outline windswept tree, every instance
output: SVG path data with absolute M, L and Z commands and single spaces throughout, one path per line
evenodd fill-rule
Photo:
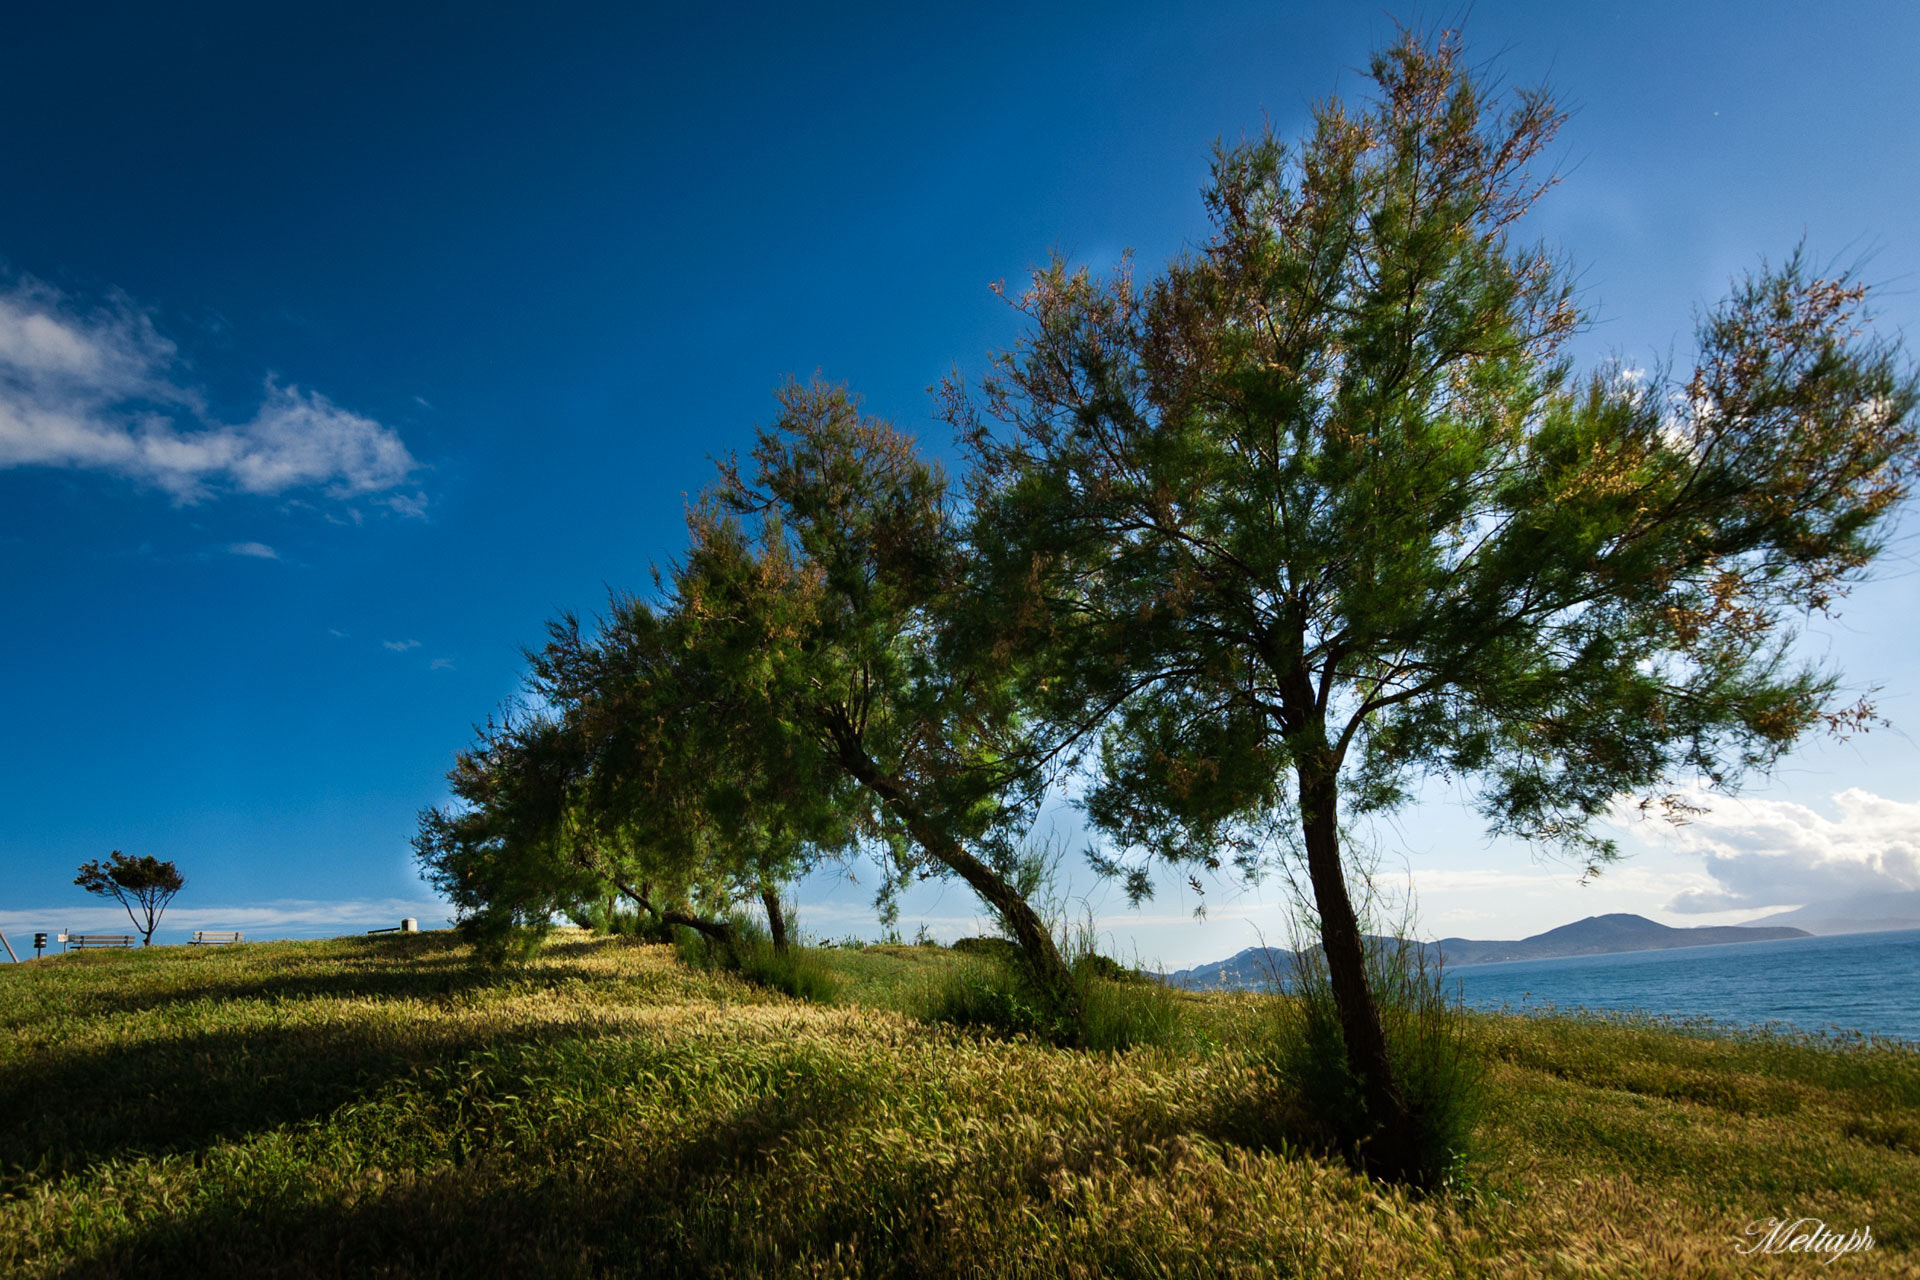
M 763 812 L 821 803 L 842 813 L 853 830 L 888 850 L 900 875 L 956 876 L 978 895 L 1018 945 L 1027 967 L 1066 1028 L 1074 1023 L 1068 970 L 1046 923 L 1029 903 L 1033 866 L 1021 843 L 1047 787 L 1045 732 L 1022 719 L 1019 663 L 956 660 L 953 642 L 978 630 L 964 617 L 967 556 L 941 471 L 919 455 L 911 438 L 870 415 L 843 388 L 817 383 L 784 387 L 777 425 L 761 433 L 749 469 L 735 462 L 691 519 L 692 545 L 671 583 L 690 651 L 699 654 L 712 679 L 706 723 L 732 740 L 744 761 L 734 773 Z
M 1682 376 L 1573 375 L 1563 346 L 1581 320 L 1561 265 L 1514 229 L 1548 184 L 1532 168 L 1564 117 L 1544 90 L 1496 101 L 1463 62 L 1458 40 L 1405 34 L 1370 67 L 1378 96 L 1363 106 L 1326 102 L 1298 148 L 1266 135 L 1219 151 L 1206 197 L 1213 236 L 1145 285 L 1050 264 L 1018 301 L 1031 325 L 1017 349 L 998 357 L 978 396 L 951 387 L 952 413 L 976 455 L 977 549 L 1033 650 L 1050 653 L 1049 718 L 1106 724 L 1088 815 L 1110 838 L 1108 864 L 1144 892 L 1150 861 L 1258 860 L 1278 833 L 1304 862 L 1349 1064 L 1377 1130 L 1363 1154 L 1384 1175 L 1417 1176 L 1413 1113 L 1396 1075 L 1365 964 L 1344 832 L 1357 819 L 1393 808 L 1424 775 L 1479 779 L 1479 807 L 1494 831 L 1555 845 L 1595 869 L 1618 853 L 1594 824 L 1625 795 L 1655 802 L 1694 775 L 1725 789 L 1770 766 L 1806 731 L 1864 725 L 1871 709 L 1843 698 L 1837 676 L 1793 659 L 1795 620 L 1829 610 L 1873 560 L 1886 516 L 1907 490 L 1914 466 L 1916 381 L 1895 343 L 1871 334 L 1857 281 L 1815 273 L 1799 255 L 1746 281 L 1701 324 L 1697 366 Z
M 742 763 L 724 740 L 706 730 L 711 709 L 697 654 L 688 654 L 674 616 L 632 598 L 617 598 L 598 631 L 587 635 L 573 616 L 551 623 L 547 645 L 529 653 L 528 710 L 487 725 L 448 776 L 457 803 L 422 813 L 415 853 L 432 883 L 457 906 L 468 929 L 497 946 L 514 928 L 542 928 L 553 915 L 578 912 L 617 893 L 663 924 L 685 926 L 723 943 L 732 940 L 731 908 L 745 896 L 767 901 L 777 942 L 785 944 L 778 889 L 846 838 L 829 813 L 808 826 L 795 808 L 764 817 L 743 799 Z
M 497 950 L 517 928 L 543 928 L 552 916 L 604 898 L 608 881 L 601 868 L 581 852 L 573 837 L 577 815 L 576 798 L 584 754 L 559 722 L 547 717 L 508 715 L 478 731 L 476 743 L 458 756 L 447 777 L 455 803 L 422 812 L 413 848 L 426 880 L 454 905 L 463 928 L 484 945 Z
M 551 625 L 548 645 L 530 655 L 532 687 L 546 703 L 565 708 L 568 725 L 586 746 L 589 758 L 580 779 L 578 843 L 619 888 L 649 914 L 720 938 L 732 903 L 753 897 L 762 903 L 776 950 L 789 944 L 781 890 L 822 862 L 846 854 L 858 840 L 844 807 L 835 802 L 837 780 L 784 772 L 770 778 L 762 744 L 730 732 L 729 701 L 739 689 L 675 603 L 660 609 L 631 596 L 616 596 L 596 633 L 588 637 L 571 616 Z M 683 904 L 703 905 L 707 913 L 696 920 Z
M 135 857 L 113 850 L 107 861 L 91 860 L 81 865 L 74 883 L 92 894 L 113 899 L 125 909 L 135 929 L 141 933 L 143 946 L 148 946 L 164 911 L 186 882 L 172 861 L 161 861 L 150 855 Z

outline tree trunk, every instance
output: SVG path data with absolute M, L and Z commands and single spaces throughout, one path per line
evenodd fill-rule
M 785 918 L 782 910 L 778 888 L 773 886 L 763 886 L 761 890 L 761 898 L 767 914 L 770 934 L 774 948 L 777 953 L 785 953 L 788 949 L 788 938 Z
M 903 823 L 909 835 L 923 851 L 958 875 L 996 914 L 1012 935 L 1032 976 L 1070 1034 L 1077 1036 L 1082 1019 L 1070 972 L 1044 922 L 1016 890 L 945 832 L 916 804 L 904 786 L 884 773 L 860 746 L 841 743 L 841 763 L 855 780 L 872 790 Z
M 1378 1010 L 1367 976 L 1363 939 L 1345 880 L 1338 826 L 1338 781 L 1332 767 L 1323 761 L 1304 759 L 1297 765 L 1303 838 L 1330 984 L 1342 1030 L 1348 1067 L 1358 1082 L 1373 1131 L 1359 1155 L 1366 1166 L 1387 1179 L 1406 1182 L 1417 1170 L 1417 1155 L 1409 1106 L 1397 1083 Z
M 692 928 L 710 940 L 723 946 L 731 947 L 736 939 L 730 922 L 709 920 L 675 908 L 668 908 L 659 912 L 659 918 L 668 925 L 680 925 Z
M 667 925 L 682 925 L 695 930 L 712 941 L 731 948 L 734 941 L 734 933 L 730 922 L 709 920 L 675 908 L 661 908 L 652 903 L 644 888 L 637 890 L 628 883 L 615 878 L 614 883 L 622 892 L 635 901 L 645 910 Z

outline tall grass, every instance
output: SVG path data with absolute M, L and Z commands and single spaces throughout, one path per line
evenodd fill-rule
M 1436 1189 L 1456 1184 L 1466 1167 L 1475 1129 L 1484 1109 L 1484 1066 L 1468 1041 L 1469 1018 L 1457 998 L 1450 998 L 1436 952 L 1397 935 L 1367 938 L 1365 949 L 1367 975 L 1379 1015 L 1396 1084 L 1407 1106 L 1412 1127 L 1410 1180 L 1417 1188 Z M 1276 1014 L 1269 1061 L 1289 1100 L 1288 1119 L 1295 1139 L 1313 1147 L 1337 1151 L 1357 1168 L 1369 1168 L 1369 1149 L 1385 1119 L 1369 1112 L 1361 1082 L 1352 1071 L 1323 950 L 1305 943 L 1299 930 L 1287 971 L 1274 977 L 1287 994 L 1271 997 Z
M 1051 1044 L 1101 1051 L 1121 1051 L 1140 1046 L 1177 1047 L 1188 1040 L 1176 992 L 1098 952 L 1090 930 L 1078 930 L 1068 938 L 1064 949 L 1070 970 L 1071 992 L 1066 1006 L 1042 992 L 1023 962 L 1017 947 L 1005 939 L 964 939 L 954 947 L 962 956 L 926 986 L 918 1012 L 924 1020 L 1008 1037 L 1023 1036 Z
M 682 961 L 697 969 L 729 971 L 756 986 L 800 999 L 831 1004 L 839 994 L 840 984 L 833 969 L 814 951 L 792 943 L 785 951 L 777 950 L 759 919 L 739 912 L 730 917 L 731 937 L 725 942 L 717 941 L 683 926 L 677 927 L 673 945 Z
M 1274 1102 L 1268 997 L 1176 994 L 1183 1025 L 1206 1029 L 1204 1048 L 1118 1055 L 1077 1052 L 928 1025 L 902 1013 L 921 982 L 968 959 L 944 948 L 882 947 L 815 953 L 843 982 L 840 1004 L 812 1004 L 681 963 L 670 948 L 605 937 L 555 939 L 524 965 L 489 967 L 455 937 L 432 935 L 75 956 L 0 968 L 0 1276 L 184 1275 L 1094 1277 L 1200 1276 L 1564 1280 L 1574 1277 L 1920 1276 L 1920 1157 L 1908 1144 L 1920 1100 L 1920 1054 L 1911 1047 L 1695 1036 L 1673 1028 L 1472 1014 L 1467 1047 L 1491 1072 L 1488 1106 L 1467 1171 L 1483 1195 L 1414 1197 L 1284 1142 L 1246 1142 L 1231 1120 Z M 1805 1212 L 1845 1231 L 1871 1225 L 1876 1249 L 1823 1268 L 1814 1256 L 1745 1257 L 1732 1251 L 1754 1220 Z

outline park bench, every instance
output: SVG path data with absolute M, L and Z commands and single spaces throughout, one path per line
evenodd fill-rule
M 211 946 L 236 944 L 244 941 L 243 933 L 236 931 L 219 931 L 195 930 L 189 946 Z
M 129 948 L 134 944 L 135 939 L 134 935 L 122 934 L 70 934 L 65 937 L 67 947 L 80 949 L 106 947 Z

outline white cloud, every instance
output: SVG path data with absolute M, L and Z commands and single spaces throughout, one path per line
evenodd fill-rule
M 441 657 L 431 660 L 429 666 L 429 670 L 437 671 L 442 670 L 453 670 L 455 665 L 452 659 Z
M 237 556 L 276 560 L 280 558 L 274 547 L 255 541 L 231 543 L 228 548 L 229 553 Z
M 406 639 L 404 640 L 387 640 L 382 642 L 383 647 L 394 652 L 405 652 L 420 647 L 421 643 L 415 639 Z
M 186 504 L 225 490 L 264 495 L 315 487 L 336 500 L 385 492 L 404 482 L 418 467 L 397 433 L 373 419 L 341 407 L 322 394 L 266 378 L 262 402 L 248 422 L 233 424 L 214 421 L 199 390 L 178 380 L 176 346 L 156 330 L 150 318 L 122 297 L 88 312 L 49 286 L 26 280 L 0 290 L 0 468 L 38 466 L 108 471 L 154 485 Z M 424 494 L 392 503 L 403 514 L 420 515 Z
M 1831 798 L 1838 818 L 1829 818 L 1801 804 L 1779 800 L 1741 800 L 1701 794 L 1692 799 L 1709 810 L 1679 828 L 1651 820 L 1632 829 L 1654 841 L 1700 858 L 1711 883 L 1679 894 L 1669 905 L 1672 911 L 1695 913 L 1773 906 L 1788 907 L 1876 892 L 1897 893 L 1920 889 L 1920 804 L 1892 800 L 1852 787 Z

